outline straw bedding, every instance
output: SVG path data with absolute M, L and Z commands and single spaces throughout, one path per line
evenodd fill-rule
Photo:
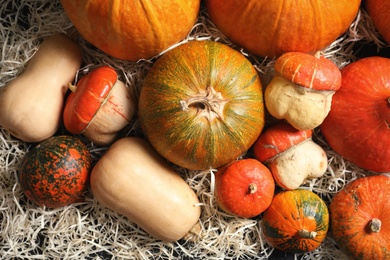
M 214 171 L 189 171 L 175 167 L 200 198 L 202 213 L 200 221 L 202 232 L 194 241 L 180 241 L 173 243 L 164 243 L 154 240 L 138 227 L 123 217 L 99 205 L 90 194 L 88 201 L 57 209 L 38 208 L 24 197 L 16 178 L 18 166 L 25 154 L 34 145 L 25 143 L 12 137 L 9 133 L 0 128 L 0 259 L 194 259 L 275 259 L 275 250 L 267 243 L 262 235 L 257 219 L 243 219 L 230 216 L 222 212 L 217 206 L 213 196 Z M 88 72 L 91 68 L 107 63 L 120 71 L 120 77 L 137 95 L 143 78 L 155 59 L 132 62 L 123 61 L 111 58 L 93 47 L 80 37 L 65 14 L 58 0 L 0 0 L 0 45 L 1 49 L 0 70 L 0 88 L 23 71 L 26 63 L 35 52 L 43 39 L 55 33 L 65 33 L 77 41 L 83 49 L 83 65 L 76 78 Z M 378 50 L 387 47 L 378 35 L 365 11 L 361 10 L 348 31 L 324 51 L 325 56 L 333 60 L 340 68 L 357 59 L 356 53 L 359 47 L 369 44 Z M 302 188 L 311 189 L 327 202 L 350 181 L 362 176 L 371 174 L 346 161 L 330 149 L 323 139 L 320 132 L 315 130 L 315 141 L 326 150 L 329 160 L 329 166 L 324 176 L 305 183 Z M 265 86 L 272 76 L 273 60 L 261 59 L 251 55 L 234 45 L 215 28 L 202 6 L 198 20 L 192 31 L 183 42 L 196 39 L 220 41 L 240 51 L 249 58 L 259 72 Z M 293 259 L 345 259 L 343 253 L 337 248 L 330 234 L 321 247 L 310 253 L 299 255 L 288 255 Z M 142 136 L 136 119 L 123 131 L 122 136 Z M 96 162 L 108 147 L 97 147 L 83 139 L 91 151 Z M 60 129 L 58 133 L 66 133 L 65 129 Z

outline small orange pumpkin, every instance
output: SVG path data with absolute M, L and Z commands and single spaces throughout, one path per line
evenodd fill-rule
M 113 1 L 89 0 L 80 1 L 76 0 L 61 0 L 61 3 L 66 13 L 76 28 L 85 39 L 104 52 L 116 58 L 133 61 L 150 58 L 158 54 L 174 44 L 185 38 L 195 23 L 197 18 L 200 6 L 200 0 L 172 0 L 156 1 L 144 0 L 138 1 L 116 0 Z
M 319 247 L 327 235 L 329 224 L 329 214 L 327 206 L 323 200 L 317 195 L 311 191 L 300 189 L 283 191 L 275 195 L 270 205 L 265 211 L 261 220 L 262 231 L 267 240 L 276 248 L 282 251 L 293 253 L 303 253 L 311 251 Z
M 272 57 L 280 55 L 285 52 L 293 51 L 308 52 L 313 53 L 326 47 L 336 40 L 341 34 L 345 32 L 353 21 L 357 14 L 360 6 L 361 0 L 330 0 L 326 1 L 320 0 L 307 1 L 285 0 L 274 1 L 262 0 L 253 1 L 231 0 L 206 0 L 206 6 L 211 19 L 220 30 L 225 35 L 237 44 L 245 48 L 250 52 L 256 55 Z
M 245 218 L 251 218 L 256 216 L 263 212 L 270 204 L 274 195 L 275 185 L 272 175 L 269 169 L 259 161 L 251 158 L 237 160 L 226 166 L 219 169 L 215 175 L 215 189 L 214 191 L 215 197 L 221 209 L 230 214 L 233 215 Z
M 345 186 L 343 190 L 336 194 L 329 206 L 331 222 L 331 227 L 333 236 L 338 245 L 349 255 L 355 259 L 390 259 L 390 178 L 381 174 L 376 176 L 362 177 L 351 182 Z

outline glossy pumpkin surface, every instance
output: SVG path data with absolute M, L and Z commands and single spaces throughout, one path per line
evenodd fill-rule
M 54 136 L 39 144 L 28 152 L 25 156 L 18 171 L 18 180 L 26 197 L 37 205 L 52 208 L 56 208 L 68 205 L 83 200 L 88 188 L 89 177 L 92 161 L 90 153 L 86 146 L 77 137 L 67 136 Z
M 366 9 L 371 18 L 374 25 L 379 32 L 383 38 L 387 43 L 388 44 L 390 44 L 390 26 L 389 28 L 390 20 L 390 1 L 386 0 L 365 0 L 364 2 L 364 6 Z
M 318 0 L 279 0 L 273 1 L 261 0 L 253 1 L 231 0 L 206 0 L 207 9 L 211 19 L 220 30 L 225 35 L 237 44 L 243 47 L 255 55 L 272 57 L 280 55 L 285 52 L 294 51 L 313 53 L 326 47 L 336 40 L 341 34 L 345 32 L 353 21 L 357 14 L 360 6 L 361 0 L 332 0 L 328 1 Z
M 345 188 L 335 195 L 329 207 L 331 220 L 332 234 L 339 247 L 353 259 L 390 259 L 390 177 L 379 175 L 376 176 L 362 177 L 351 182 L 344 187 Z
M 67 130 L 74 134 L 81 134 L 87 127 L 109 95 L 113 87 L 117 81 L 117 74 L 115 70 L 108 66 L 103 66 L 95 69 L 85 76 L 81 78 L 74 90 L 69 95 L 67 98 L 64 110 L 64 124 Z
M 158 54 L 172 45 L 185 38 L 195 23 L 197 18 L 200 6 L 200 0 L 172 0 L 158 1 L 144 0 L 138 1 L 116 0 L 112 1 L 92 0 L 83 1 L 73 0 L 61 0 L 61 3 L 66 13 L 76 28 L 85 39 L 104 52 L 116 58 L 124 60 L 135 60 L 150 58 Z
M 229 163 L 248 150 L 258 137 L 264 126 L 264 109 L 261 83 L 258 74 L 250 62 L 243 55 L 224 44 L 210 41 L 193 41 L 181 45 L 168 52 L 158 59 L 148 73 L 141 89 L 138 108 L 140 124 L 152 146 L 162 155 L 172 162 L 184 168 L 199 170 L 219 167 Z
M 274 67 L 276 72 L 288 80 L 300 86 L 321 91 L 322 90 L 326 90 L 335 91 L 339 89 L 341 84 L 341 74 L 336 64 L 326 58 L 319 52 L 314 55 L 300 52 L 287 52 L 280 56 L 276 61 Z
M 316 194 L 308 190 L 297 189 L 289 191 L 283 191 L 275 195 L 270 205 L 265 211 L 261 220 L 262 231 L 268 241 L 276 248 L 285 252 L 298 253 L 303 253 L 311 251 L 319 247 L 327 235 L 329 224 L 329 214 L 327 206 L 323 200 Z
M 219 205 L 224 211 L 230 214 L 245 218 L 251 218 L 256 216 L 263 212 L 271 203 L 275 189 L 275 182 L 269 169 L 259 161 L 255 159 L 248 158 L 246 159 L 237 160 L 226 166 L 219 169 L 218 170 L 215 175 L 215 185 L 214 194 Z
M 362 168 L 378 172 L 390 172 L 390 166 L 390 58 L 376 57 L 368 57 L 356 61 L 342 68 L 342 83 L 341 87 L 334 95 L 332 101 L 332 109 L 322 124 L 320 128 L 326 140 L 332 149 L 351 162 Z

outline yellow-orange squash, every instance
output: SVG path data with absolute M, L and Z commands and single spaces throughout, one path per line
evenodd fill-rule
M 174 44 L 185 38 L 195 23 L 200 7 L 200 0 L 170 0 L 158 1 L 144 0 L 138 1 L 116 0 L 109 1 L 93 0 L 80 1 L 78 0 L 61 0 L 61 3 L 66 13 L 76 28 L 85 39 L 104 52 L 116 58 L 124 60 L 137 60 L 150 58 L 158 54 Z
M 206 5 L 211 19 L 220 30 L 224 34 L 234 42 L 256 55 L 273 57 L 278 56 L 285 52 L 292 51 L 308 52 L 313 53 L 326 47 L 336 40 L 340 35 L 346 31 L 356 16 L 360 6 L 361 0 L 276 0 L 271 1 L 265 0 L 254 0 L 250 1 L 234 0 L 206 0 Z

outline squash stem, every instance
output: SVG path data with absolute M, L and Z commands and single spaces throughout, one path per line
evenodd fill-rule
M 377 233 L 379 232 L 381 228 L 381 224 L 382 224 L 380 219 L 374 218 L 370 220 L 369 224 L 369 228 L 370 232 Z
M 249 186 L 249 194 L 252 194 L 256 192 L 257 190 L 257 185 L 254 183 L 250 183 Z
M 77 89 L 77 86 L 72 84 L 73 83 L 69 83 L 68 86 L 68 87 L 71 91 L 71 92 L 75 93 Z
M 300 229 L 298 233 L 299 237 L 306 239 L 314 239 L 316 237 L 317 233 L 318 232 L 313 231 L 309 231 L 305 229 Z

